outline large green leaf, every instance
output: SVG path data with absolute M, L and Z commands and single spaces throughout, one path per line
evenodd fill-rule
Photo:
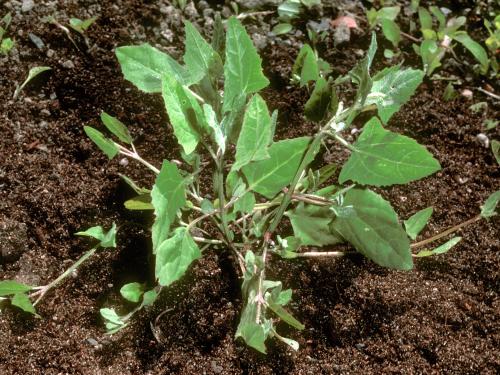
M 339 177 L 340 183 L 351 180 L 361 184 L 380 186 L 386 186 L 396 184 L 402 184 L 425 177 L 439 170 L 441 165 L 425 148 L 412 139 L 402 135 L 385 130 L 378 119 L 374 117 L 364 127 L 362 134 L 353 146 L 353 153 L 343 167 Z
M 366 100 L 366 104 L 376 104 L 379 115 L 383 122 L 387 123 L 391 116 L 399 110 L 401 106 L 409 100 L 423 80 L 424 74 L 421 70 L 407 69 L 403 69 L 398 65 L 383 70 L 374 76 L 371 91 Z
M 293 229 L 295 237 L 299 239 L 302 245 L 322 246 L 335 244 L 343 241 L 338 234 L 331 230 L 330 224 L 335 218 L 335 214 L 327 207 L 322 207 L 311 205 L 300 204 L 292 210 L 286 212 L 286 214 L 290 219 Z
M 155 274 L 158 281 L 161 286 L 167 286 L 171 284 L 182 277 L 192 262 L 201 257 L 201 252 L 189 233 L 184 226 L 176 229 L 172 237 L 165 240 L 158 248 L 156 256 Z
M 176 165 L 165 160 L 151 192 L 151 202 L 155 211 L 155 220 L 152 227 L 152 232 L 153 252 L 155 253 L 159 245 L 167 238 L 170 231 L 170 225 L 175 219 L 179 209 L 186 205 L 185 192 L 185 183 L 183 178 L 180 174 Z
M 333 222 L 333 228 L 361 253 L 381 266 L 398 269 L 407 270 L 412 268 L 413 264 L 409 240 L 405 232 L 399 223 L 397 215 L 389 203 L 379 195 L 369 190 L 355 188 L 348 191 L 345 196 L 343 207 L 352 207 L 351 214 L 339 217 Z
M 189 21 L 185 21 L 185 33 L 186 35 L 184 61 L 191 75 L 193 83 L 199 82 L 204 77 L 213 75 L 215 79 L 217 75 L 222 73 L 222 60 L 209 43 L 207 43 L 194 26 Z
M 260 95 L 256 94 L 250 101 L 244 117 L 242 126 L 236 147 L 235 163 L 233 165 L 232 170 L 238 170 L 252 161 L 257 161 L 269 158 L 269 154 L 267 148 L 271 134 L 271 118 L 268 111 L 267 105 Z
M 286 186 L 290 183 L 295 175 L 300 164 L 305 151 L 310 143 L 310 137 L 297 138 L 284 140 L 275 143 L 268 149 L 270 158 L 261 161 L 253 162 L 242 168 L 243 173 L 247 180 L 249 189 L 255 191 L 269 199 L 273 198 L 277 194 Z
M 179 143 L 183 148 L 186 154 L 192 153 L 195 149 L 204 131 L 208 128 L 203 111 L 196 99 L 191 92 L 182 86 L 176 79 L 169 75 L 163 76 L 162 93 L 168 115 L 174 130 L 174 133 Z
M 125 78 L 131 82 L 142 91 L 150 93 L 158 93 L 162 91 L 162 77 L 167 74 L 184 85 L 192 83 L 186 69 L 171 57 L 148 44 L 143 44 L 136 46 L 124 46 L 116 49 L 116 54 Z
M 250 38 L 241 24 L 235 17 L 231 17 L 227 22 L 226 45 L 226 56 L 224 68 L 224 75 L 225 79 L 224 88 L 224 95 L 223 112 L 231 110 L 233 104 L 233 100 L 240 94 L 249 94 L 257 92 L 268 85 L 269 81 L 263 74 L 261 66 L 261 60 Z
M 419 211 L 413 215 L 407 220 L 404 221 L 405 228 L 408 235 L 411 239 L 415 240 L 418 235 L 426 225 L 433 212 L 433 207 L 431 206 Z
M 5 296 L 14 294 L 27 292 L 31 290 L 33 287 L 24 284 L 11 280 L 3 280 L 5 281 L 0 281 L 0 296 Z
M 114 158 L 119 152 L 118 148 L 113 141 L 107 138 L 99 131 L 89 126 L 84 126 L 84 130 L 86 134 L 98 147 L 101 151 L 105 153 L 110 160 Z

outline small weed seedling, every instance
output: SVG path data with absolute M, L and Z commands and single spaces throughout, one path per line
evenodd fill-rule
M 275 35 L 285 34 L 291 31 L 293 28 L 292 24 L 293 20 L 300 18 L 301 14 L 305 9 L 309 9 L 313 7 L 321 4 L 321 0 L 287 0 L 278 6 L 279 23 L 275 25 L 272 31 Z
M 43 66 L 39 67 L 35 67 L 31 68 L 26 79 L 21 85 L 17 86 L 14 93 L 13 98 L 16 99 L 20 93 L 29 82 L 39 75 L 44 72 L 52 69 L 51 67 Z
M 100 310 L 109 333 L 113 333 L 125 327 L 135 312 L 154 302 L 160 292 L 181 278 L 193 262 L 200 258 L 207 247 L 233 252 L 242 277 L 241 293 L 244 303 L 236 335 L 258 351 L 266 353 L 266 339 L 273 337 L 298 350 L 298 342 L 279 334 L 276 329 L 279 320 L 301 331 L 305 326 L 285 308 L 292 298 L 292 290 L 283 288 L 281 281 L 267 278 L 267 268 L 273 257 L 292 258 L 346 255 L 339 251 L 307 252 L 307 246 L 324 247 L 346 242 L 362 254 L 381 266 L 403 270 L 412 270 L 414 257 L 442 254 L 460 240 L 456 238 L 433 250 L 413 254 L 411 250 L 445 237 L 467 224 L 494 215 L 500 196 L 500 192 L 494 193 L 483 206 L 481 214 L 438 235 L 411 245 L 409 237 L 415 238 L 426 224 L 432 209 L 417 213 L 406 221 L 404 230 L 391 204 L 368 187 L 402 184 L 428 176 L 440 169 L 440 165 L 425 148 L 412 139 L 385 129 L 383 125 L 409 99 L 424 76 L 422 71 L 394 66 L 371 76 L 370 68 L 378 45 L 374 36 L 366 56 L 347 76 L 328 81 L 319 75 L 309 103 L 309 116 L 318 124 L 313 135 L 276 141 L 277 112 L 270 114 L 265 101 L 258 93 L 270 83 L 262 71 L 260 57 L 241 23 L 233 17 L 227 21 L 226 35 L 219 19 L 215 26 L 212 43 L 207 43 L 191 23 L 185 23 L 186 41 L 183 65 L 149 44 L 119 47 L 116 54 L 125 78 L 146 93 L 161 93 L 176 138 L 182 150 L 182 162 L 164 160 L 160 169 L 143 159 L 135 149 L 133 136 L 121 121 L 105 113 L 101 115 L 102 122 L 115 139 L 108 138 L 100 130 L 87 126 L 83 129 L 89 137 L 110 159 L 120 155 L 136 160 L 156 175 L 155 184 L 149 189 L 140 187 L 126 176 L 122 177 L 138 195 L 124 204 L 130 209 L 153 210 L 154 220 L 151 231 L 156 285 L 147 287 L 137 282 L 124 285 L 120 293 L 127 300 L 136 304 L 136 308 L 124 316 L 109 306 Z M 341 168 L 338 183 L 329 184 L 338 166 L 330 164 L 316 170 L 313 161 L 328 141 L 334 141 L 350 150 L 351 156 Z M 378 116 L 367 121 L 357 142 L 350 143 L 343 136 L 355 118 L 368 107 L 378 109 Z M 358 87 L 353 105 L 345 107 L 336 93 L 348 79 Z M 286 215 L 294 234 L 286 237 L 279 231 Z M 202 182 L 201 175 L 213 177 L 211 187 Z M 14 297 L 20 293 L 11 288 L 1 294 Z
M 7 55 L 12 48 L 13 48 L 15 43 L 14 42 L 11 38 L 4 38 L 4 37 L 11 22 L 12 18 L 10 13 L 7 13 L 0 21 L 0 53 L 4 55 Z

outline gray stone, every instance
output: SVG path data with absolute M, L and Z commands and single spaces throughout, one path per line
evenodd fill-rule
M 75 67 L 74 63 L 70 60 L 65 60 L 67 61 L 63 62 L 62 66 L 65 68 L 69 69 L 73 69 Z
M 23 0 L 22 2 L 21 11 L 24 12 L 28 12 L 32 10 L 34 8 L 35 4 L 33 0 Z
M 29 33 L 28 35 L 29 39 L 33 42 L 38 49 L 42 50 L 45 46 L 45 45 L 42 39 L 36 35 L 32 33 Z

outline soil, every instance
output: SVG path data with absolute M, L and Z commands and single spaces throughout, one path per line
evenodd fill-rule
M 500 304 L 499 293 L 500 251 L 500 227 L 498 217 L 478 222 L 460 231 L 463 241 L 446 255 L 418 260 L 410 273 L 385 270 L 358 256 L 335 259 L 288 261 L 273 259 L 268 275 L 295 291 L 290 309 L 307 327 L 301 333 L 280 325 L 279 330 L 301 343 L 298 353 L 270 340 L 266 357 L 233 339 L 241 307 L 240 284 L 231 256 L 220 250 L 208 250 L 183 279 L 164 292 L 152 308 L 139 313 L 130 326 L 118 334 L 106 337 L 98 310 L 104 306 L 120 306 L 122 312 L 130 311 L 119 296 L 119 286 L 132 281 L 152 283 L 149 237 L 150 215 L 125 210 L 122 203 L 134 194 L 119 180 L 121 172 L 150 187 L 154 177 L 133 162 L 108 161 L 83 134 L 83 124 L 100 127 L 98 116 L 103 109 L 129 125 L 140 154 L 155 165 L 179 155 L 160 97 L 141 93 L 123 79 L 112 49 L 116 46 L 148 42 L 178 57 L 182 55 L 181 13 L 164 1 L 111 0 L 37 1 L 33 9 L 21 12 L 22 1 L 6 1 L 0 7 L 0 16 L 12 10 L 14 18 L 9 30 L 17 45 L 8 57 L 0 58 L 0 238 L 1 242 L 0 279 L 13 279 L 40 286 L 54 279 L 89 248 L 89 242 L 73 234 L 94 225 L 110 226 L 114 221 L 119 225 L 118 248 L 100 251 L 37 306 L 41 318 L 35 318 L 5 306 L 0 315 L 0 374 L 363 374 L 400 373 L 493 374 L 500 372 Z M 408 185 L 378 190 L 404 219 L 418 210 L 433 205 L 435 214 L 420 240 L 476 215 L 484 199 L 500 186 L 500 170 L 490 150 L 476 139 L 479 132 L 500 140 L 499 130 L 484 131 L 483 119 L 498 117 L 498 102 L 474 89 L 494 83 L 466 72 L 463 67 L 447 66 L 440 73 L 460 75 L 464 82 L 460 88 L 473 90 L 473 101 L 462 96 L 448 103 L 441 99 L 446 82 L 426 80 L 411 101 L 390 121 L 389 128 L 415 138 L 427 147 L 444 167 L 439 173 Z M 305 34 L 282 38 L 268 38 L 270 15 L 244 19 L 248 29 L 261 43 L 265 72 L 273 84 L 263 93 L 271 109 L 279 109 L 278 139 L 312 133 L 313 126 L 302 117 L 307 92 L 289 84 L 290 68 Z M 358 20 L 361 30 L 352 32 L 350 42 L 336 47 L 330 35 L 319 48 L 338 74 L 349 70 L 370 42 L 364 21 Z M 75 16 L 83 19 L 98 14 L 100 19 L 86 32 L 92 50 L 87 53 L 84 39 L 73 33 L 78 50 L 60 29 L 40 19 L 52 14 L 62 23 Z M 230 11 L 214 1 L 198 4 L 198 10 L 189 5 L 184 14 L 210 34 L 212 9 Z M 27 86 L 17 100 L 11 99 L 16 85 L 24 80 L 31 66 L 53 67 Z M 417 66 L 421 63 L 411 56 L 411 45 L 405 42 L 404 64 Z M 321 162 L 346 159 L 347 153 L 336 149 Z M 488 110 L 476 114 L 468 108 L 480 100 L 488 103 Z M 374 67 L 379 70 L 387 63 L 379 50 Z M 340 11 L 327 6 L 323 17 L 335 18 Z M 351 2 L 351 11 L 363 16 L 358 2 Z M 34 45 L 30 33 L 42 39 L 42 49 Z M 354 125 L 362 126 L 363 118 Z

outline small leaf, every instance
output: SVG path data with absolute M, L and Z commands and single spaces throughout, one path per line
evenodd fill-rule
M 255 301 L 256 292 L 251 289 L 247 299 L 247 302 L 242 312 L 235 336 L 235 338 L 241 337 L 248 346 L 252 347 L 262 353 L 266 354 L 266 349 L 265 342 L 269 334 L 269 331 L 264 324 L 260 324 L 256 323 L 257 305 Z
M 112 247 L 116 247 L 116 235 L 117 231 L 115 222 L 112 226 L 108 232 L 104 232 L 103 227 L 99 226 L 92 227 L 83 232 L 78 232 L 74 234 L 76 235 L 90 237 L 94 238 L 100 241 L 99 246 L 105 248 Z
M 176 218 L 178 210 L 186 205 L 185 180 L 180 174 L 176 165 L 165 160 L 157 177 L 151 193 L 151 202 L 155 210 L 155 220 L 152 227 L 152 231 L 153 253 L 155 253 L 159 245 L 166 240 L 170 232 L 170 226 Z
M 429 207 L 419 211 L 413 215 L 407 220 L 404 221 L 405 228 L 408 235 L 411 239 L 415 240 L 418 235 L 426 225 L 431 216 L 433 212 L 433 207 Z
M 98 147 L 103 153 L 105 153 L 110 160 L 114 158 L 119 152 L 118 148 L 113 141 L 107 138 L 99 131 L 89 126 L 84 126 L 84 130 L 86 134 Z
M 115 311 L 114 309 L 108 308 L 103 308 L 99 310 L 102 317 L 103 317 L 105 321 L 111 323 L 115 325 L 120 326 L 124 325 L 124 323 Z
M 498 164 L 500 164 L 500 142 L 496 140 L 492 140 L 491 144 L 491 148 L 495 158 Z
M 126 184 L 134 190 L 134 192 L 135 192 L 140 195 L 141 194 L 150 193 L 150 190 L 145 188 L 139 187 L 136 182 L 135 182 L 131 179 L 125 175 L 121 174 L 119 174 L 119 175 Z
M 485 202 L 481 207 L 481 211 L 480 215 L 484 218 L 488 218 L 496 215 L 496 208 L 500 199 L 500 190 L 498 190 L 490 195 Z
M 291 315 L 288 311 L 278 304 L 273 303 L 270 299 L 269 302 L 269 308 L 285 322 L 291 326 L 299 330 L 303 330 L 305 327 L 304 325 Z
M 382 30 L 385 37 L 392 43 L 394 47 L 398 47 L 397 46 L 401 40 L 401 34 L 399 26 L 393 21 L 389 19 L 382 19 L 381 22 Z
M 34 287 L 17 282 L 13 280 L 3 280 L 5 281 L 0 281 L 0 296 L 4 296 L 16 294 L 20 293 L 24 293 L 29 291 Z
M 424 74 L 421 70 L 407 69 L 402 69 L 399 65 L 384 69 L 373 77 L 373 83 L 365 104 L 376 104 L 379 116 L 386 124 L 393 114 L 399 111 L 400 107 L 409 100 L 423 80 Z
M 253 44 L 251 39 L 240 22 L 235 17 L 231 17 L 227 22 L 226 43 L 226 56 L 224 68 L 224 75 L 225 79 L 224 86 L 224 95 L 223 112 L 227 112 L 232 108 L 234 100 L 239 94 L 249 94 L 257 92 L 268 85 L 270 81 L 263 75 L 261 64 L 261 60 Z
M 353 188 L 346 193 L 343 203 L 344 207 L 352 206 L 355 214 L 339 217 L 333 222 L 333 228 L 358 251 L 381 266 L 403 270 L 408 270 L 412 268 L 413 264 L 408 237 L 399 223 L 397 215 L 391 205 L 379 195 L 369 190 Z
M 432 17 L 429 12 L 425 8 L 421 7 L 419 7 L 418 12 L 419 20 L 421 25 L 421 29 L 424 30 L 428 30 L 432 29 Z
M 384 186 L 407 183 L 427 176 L 439 170 L 441 165 L 425 148 L 412 139 L 402 135 L 385 130 L 378 119 L 374 117 L 365 125 L 361 135 L 353 146 L 353 152 L 348 160 L 344 165 L 339 176 L 339 182 L 343 183 L 349 180 L 368 185 Z
M 158 295 L 156 291 L 153 289 L 154 290 L 150 290 L 144 293 L 143 297 L 142 306 L 148 306 L 153 304 L 156 300 Z
M 280 19 L 285 21 L 289 21 L 293 19 L 298 17 L 301 11 L 301 6 L 300 1 L 288 0 L 281 3 L 278 7 L 278 14 Z
M 377 42 L 375 33 L 373 31 L 370 46 L 365 57 L 359 62 L 357 64 L 348 74 L 354 84 L 358 85 L 358 90 L 355 101 L 361 105 L 364 105 L 366 98 L 370 91 L 372 87 L 372 80 L 370 74 L 370 70 L 377 48 Z
M 189 75 L 184 67 L 183 67 L 168 55 L 155 48 L 148 44 L 143 44 L 138 46 L 124 46 L 116 49 L 116 55 L 121 66 L 124 77 L 142 91 L 149 93 L 158 93 L 162 91 L 162 78 L 165 74 L 184 85 L 191 84 Z
M 235 202 L 234 207 L 234 211 L 235 213 L 240 212 L 244 214 L 253 212 L 254 207 L 256 202 L 254 193 L 248 192 Z
M 33 315 L 37 315 L 36 311 L 31 301 L 27 295 L 23 293 L 16 293 L 11 300 L 11 304 L 20 308 L 24 311 L 33 314 Z
M 140 299 L 144 292 L 144 285 L 136 282 L 126 284 L 120 289 L 120 293 L 124 299 L 128 300 L 128 301 L 136 303 L 140 301 Z
M 215 212 L 215 209 L 211 201 L 207 199 L 203 199 L 203 200 L 200 205 L 200 209 L 201 208 L 203 214 L 209 214 Z
M 217 120 L 217 116 L 215 112 L 211 106 L 207 104 L 203 104 L 203 109 L 205 117 L 206 122 L 213 132 L 214 141 L 215 141 L 217 145 L 221 150 L 223 154 L 225 153 L 226 143 L 226 139 L 221 124 L 219 124 Z
M 154 210 L 154 207 L 151 202 L 151 197 L 150 193 L 145 193 L 147 194 L 142 194 L 135 197 L 124 202 L 124 206 L 129 210 Z
M 131 144 L 132 142 L 132 138 L 126 126 L 120 121 L 116 118 L 111 116 L 105 112 L 101 112 L 101 120 L 108 130 L 124 143 Z
M 184 227 L 175 229 L 173 236 L 163 241 L 157 250 L 156 257 L 155 275 L 158 281 L 161 286 L 168 286 L 182 277 L 185 273 L 192 262 L 201 257 L 201 252 L 189 233 Z
M 319 76 L 319 72 L 318 61 L 316 56 L 312 48 L 306 43 L 301 49 L 294 64 L 292 68 L 292 77 L 299 77 L 300 87 L 307 85 L 311 81 L 316 81 Z
M 394 21 L 397 17 L 400 12 L 400 7 L 398 6 L 395 6 L 391 7 L 384 7 L 378 10 L 377 13 L 377 18 L 380 20 L 387 20 Z
M 235 162 L 231 169 L 237 171 L 242 167 L 253 161 L 263 160 L 269 158 L 267 146 L 271 137 L 271 118 L 266 104 L 260 95 L 257 94 L 252 97 L 246 110 L 236 148 Z
M 432 75 L 433 71 L 441 65 L 441 60 L 444 54 L 443 50 L 437 45 L 436 41 L 432 40 L 424 40 L 420 46 L 420 53 L 426 74 L 429 76 Z
M 462 240 L 462 237 L 454 237 L 445 243 L 436 248 L 432 250 L 423 250 L 413 256 L 417 257 L 424 257 L 436 255 L 441 254 L 443 254 L 447 252 Z
M 313 91 L 310 97 L 306 103 L 304 109 L 304 113 L 308 119 L 318 122 L 324 119 L 328 115 L 328 111 L 330 108 L 332 94 L 332 90 L 331 86 L 323 77 L 319 77 L 316 83 Z
M 276 35 L 280 35 L 285 34 L 291 31 L 293 27 L 292 26 L 290 23 L 278 23 L 280 24 L 275 25 L 272 30 L 272 33 Z
M 53 68 L 46 66 L 41 66 L 39 67 L 35 67 L 31 68 L 25 81 L 16 89 L 13 97 L 15 99 L 27 84 L 33 79 L 40 74 Z M 2 49 L 6 48 L 5 47 L 2 42 Z
M 295 175 L 310 141 L 310 137 L 297 138 L 284 140 L 275 143 L 268 149 L 270 157 L 269 159 L 253 162 L 242 168 L 242 171 L 248 182 L 248 188 L 259 193 L 269 199 L 271 199 L 290 183 Z
M 489 65 L 489 60 L 488 55 L 484 48 L 480 44 L 475 41 L 465 32 L 456 32 L 451 35 L 452 38 L 462 44 L 465 48 L 469 50 L 476 59 L 481 65 L 481 69 L 483 73 L 487 72 Z

